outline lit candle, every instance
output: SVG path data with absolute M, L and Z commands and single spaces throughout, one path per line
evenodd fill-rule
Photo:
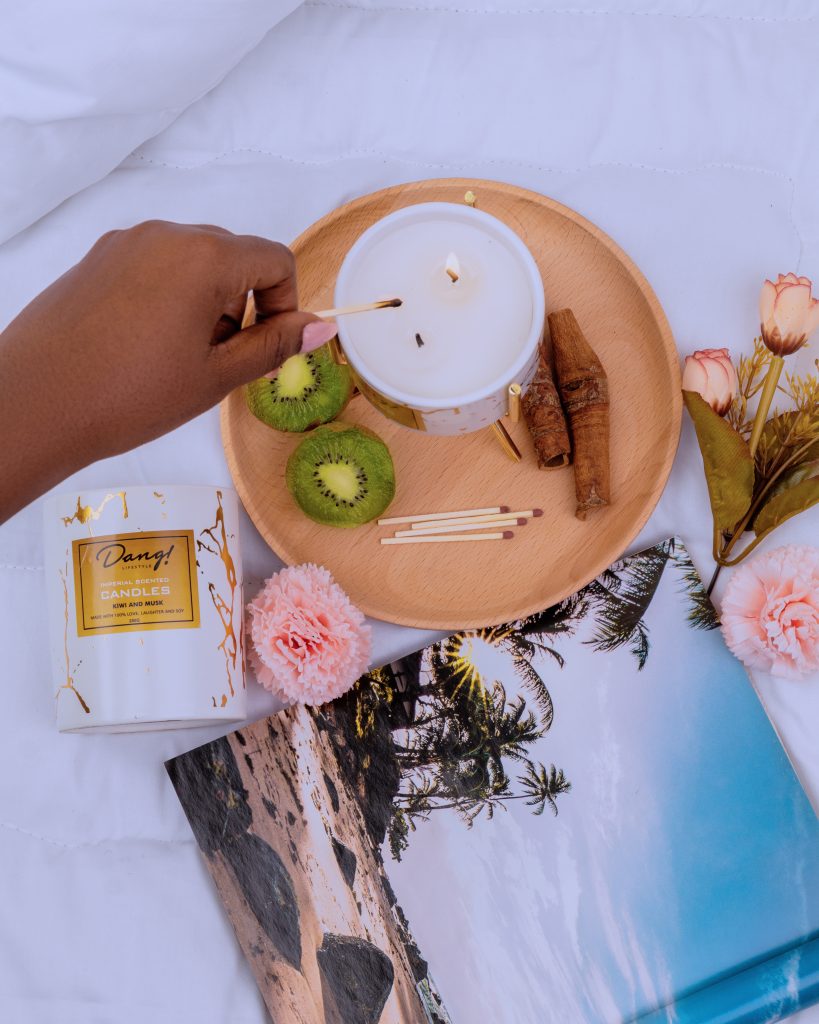
M 514 382 L 526 384 L 535 370 L 544 317 L 543 288 L 537 266 L 521 240 L 498 219 L 466 206 L 438 203 L 408 207 L 379 221 L 356 242 L 343 264 L 336 286 L 336 305 L 342 306 L 395 295 L 403 299 L 400 308 L 367 312 L 339 320 L 339 336 L 345 355 L 357 376 L 365 382 L 364 393 L 389 413 L 392 405 L 421 411 L 423 422 L 415 424 L 436 433 L 457 433 L 487 425 L 506 412 L 508 386 Z

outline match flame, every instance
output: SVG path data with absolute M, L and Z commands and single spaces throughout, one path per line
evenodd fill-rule
M 460 264 L 456 255 L 452 252 L 450 252 L 445 263 L 445 271 L 450 278 L 453 284 L 459 280 L 460 276 Z

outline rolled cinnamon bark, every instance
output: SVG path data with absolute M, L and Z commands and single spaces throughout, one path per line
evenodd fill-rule
M 550 367 L 541 348 L 540 363 L 536 374 L 522 399 L 522 411 L 533 441 L 540 469 L 556 469 L 567 465 L 571 458 L 571 448 L 566 421 Z
M 600 361 L 586 340 L 571 309 L 563 309 L 548 315 L 558 390 L 569 424 L 573 445 L 576 494 L 576 517 L 584 521 L 589 513 L 610 504 L 609 431 L 610 425 L 609 394 L 607 376 Z

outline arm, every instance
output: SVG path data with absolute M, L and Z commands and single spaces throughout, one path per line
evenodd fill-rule
M 333 326 L 299 310 L 293 254 L 283 245 L 252 236 L 238 236 L 216 227 L 149 222 L 103 236 L 84 258 L 27 306 L 0 336 L 0 523 L 71 473 L 100 458 L 118 454 L 157 437 L 211 407 L 235 387 L 278 367 L 291 354 L 323 345 L 335 332 Z M 241 331 L 240 326 L 248 290 L 254 292 L 258 322 Z

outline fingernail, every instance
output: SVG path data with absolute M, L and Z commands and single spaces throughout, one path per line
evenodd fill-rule
M 316 349 L 330 341 L 336 335 L 337 331 L 336 324 L 324 321 L 314 321 L 307 324 L 303 330 L 301 350 L 302 353 L 308 353 Z

